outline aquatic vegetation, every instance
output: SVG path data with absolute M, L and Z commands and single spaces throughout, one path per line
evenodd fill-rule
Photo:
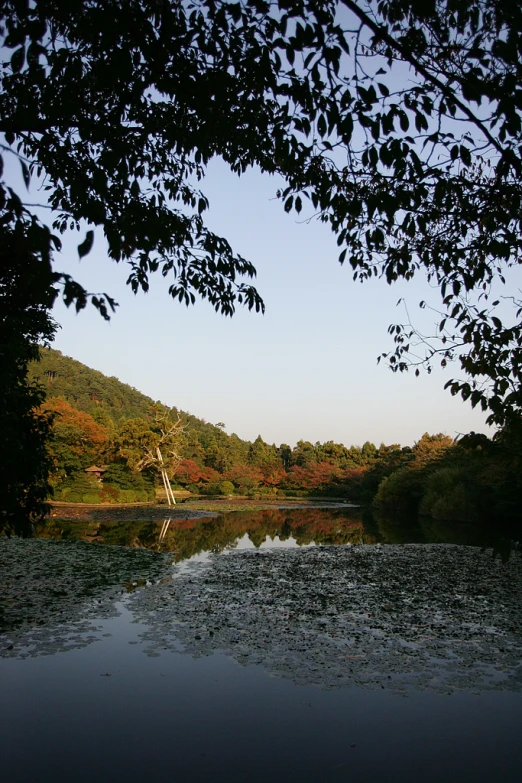
M 292 679 L 296 684 L 315 684 L 325 689 L 353 685 L 406 692 L 409 688 L 447 693 L 453 690 L 522 689 L 522 610 L 519 599 L 522 582 L 522 562 L 518 554 L 505 565 L 490 552 L 471 547 L 416 544 L 403 546 L 318 547 L 288 550 L 236 551 L 184 566 L 175 580 L 153 586 L 133 596 L 129 603 L 137 619 L 149 626 L 143 637 L 152 656 L 166 649 L 198 657 L 222 651 L 244 665 L 261 663 L 271 674 Z
M 62 541 L 0 538 L 0 657 L 24 657 L 53 653 L 87 645 L 101 637 L 97 621 L 117 615 L 119 600 L 131 611 L 135 621 L 145 625 L 142 641 L 145 652 L 152 657 L 167 651 L 199 657 L 222 652 L 243 665 L 261 664 L 270 674 L 327 689 L 351 686 L 386 689 L 405 694 L 410 688 L 447 693 L 459 688 L 479 692 L 488 689 L 522 690 L 522 557 L 517 549 L 502 559 L 493 549 L 447 544 L 382 545 L 373 543 L 360 520 L 334 510 L 297 509 L 229 514 L 225 516 L 176 520 L 161 544 L 172 551 L 152 551 L 141 547 L 158 546 L 159 523 L 88 524 L 84 531 L 77 521 L 68 529 L 55 519 L 41 532 L 70 537 Z M 246 536 L 264 549 L 231 549 Z M 274 540 L 292 545 L 314 543 L 314 547 L 269 548 Z M 127 547 L 88 543 L 87 540 L 131 544 Z
M 97 546 L 88 543 L 0 537 L 0 657 L 24 657 L 28 655 L 47 654 L 88 644 L 95 639 L 95 620 L 116 615 L 115 601 L 141 580 L 150 582 L 163 574 L 171 558 L 165 555 L 139 549 Z

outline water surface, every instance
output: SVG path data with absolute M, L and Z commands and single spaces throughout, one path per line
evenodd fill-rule
M 519 781 L 521 774 L 522 677 L 521 566 L 518 552 L 509 555 L 510 541 L 467 528 L 418 526 L 365 520 L 353 510 L 295 510 L 236 513 L 217 518 L 172 521 L 160 541 L 163 525 L 147 521 L 121 524 L 50 522 L 37 533 L 61 540 L 0 541 L 1 592 L 0 699 L 2 781 L 113 779 L 117 780 L 236 781 L 441 781 Z

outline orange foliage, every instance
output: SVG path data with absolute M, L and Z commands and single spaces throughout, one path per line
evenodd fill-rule
M 55 414 L 54 426 L 56 430 L 62 427 L 69 427 L 74 428 L 77 432 L 77 446 L 83 446 L 87 443 L 97 446 L 101 446 L 106 444 L 108 440 L 108 433 L 106 428 L 99 424 L 87 413 L 73 408 L 66 400 L 61 397 L 47 399 L 40 407 L 41 412 L 51 413 Z
M 235 464 L 225 473 L 225 478 L 233 483 L 239 488 L 244 490 L 249 489 L 254 489 L 258 487 L 264 479 L 263 472 L 257 467 L 244 464 Z
M 190 459 L 183 459 L 176 470 L 175 477 L 181 484 L 196 484 L 202 477 L 202 472 L 206 469 L 201 469 L 197 464 L 197 463 Z
M 47 399 L 40 408 L 40 412 L 54 414 L 52 437 L 48 445 L 48 449 L 58 472 L 68 474 L 85 468 L 91 463 L 103 460 L 103 454 L 109 442 L 109 438 L 107 429 L 95 421 L 88 413 L 75 409 L 61 397 Z

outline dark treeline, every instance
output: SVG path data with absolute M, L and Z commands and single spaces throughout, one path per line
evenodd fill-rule
M 180 457 L 172 476 L 176 488 L 199 494 L 217 495 L 341 497 L 392 514 L 422 514 L 438 519 L 478 522 L 489 520 L 510 521 L 518 518 L 522 486 L 522 434 L 514 425 L 501 431 L 492 439 L 472 433 L 455 442 L 445 434 L 424 435 L 411 447 L 369 443 L 350 447 L 330 441 L 325 443 L 298 442 L 295 447 L 265 443 L 260 435 L 253 443 L 225 433 L 223 425 L 212 425 L 188 413 L 178 411 L 185 428 L 178 447 Z M 42 408 L 54 415 L 53 437 L 49 445 L 53 466 L 51 479 L 55 498 L 75 502 L 145 501 L 155 499 L 155 475 L 135 469 L 159 404 L 127 385 L 106 376 L 52 350 L 44 350 L 40 362 L 33 365 L 30 376 L 44 386 L 48 396 Z M 85 473 L 85 469 L 93 465 L 104 466 L 103 483 Z

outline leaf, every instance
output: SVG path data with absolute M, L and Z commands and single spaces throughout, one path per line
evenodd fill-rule
M 23 67 L 25 63 L 25 46 L 22 46 L 14 52 L 11 58 L 11 67 L 14 73 L 19 73 Z
M 24 161 L 20 160 L 20 163 L 23 177 L 26 188 L 29 189 L 30 179 L 30 173 L 28 167 Z
M 86 234 L 84 241 L 78 246 L 78 253 L 80 259 L 84 257 L 89 254 L 93 246 L 94 234 L 94 230 L 89 230 Z
M 470 150 L 462 144 L 460 147 L 460 155 L 461 159 L 466 166 L 470 166 L 472 161 L 471 156 Z
M 354 127 L 353 118 L 351 114 L 347 114 L 343 119 L 340 125 L 340 129 L 345 143 L 349 143 L 351 139 L 353 132 Z

